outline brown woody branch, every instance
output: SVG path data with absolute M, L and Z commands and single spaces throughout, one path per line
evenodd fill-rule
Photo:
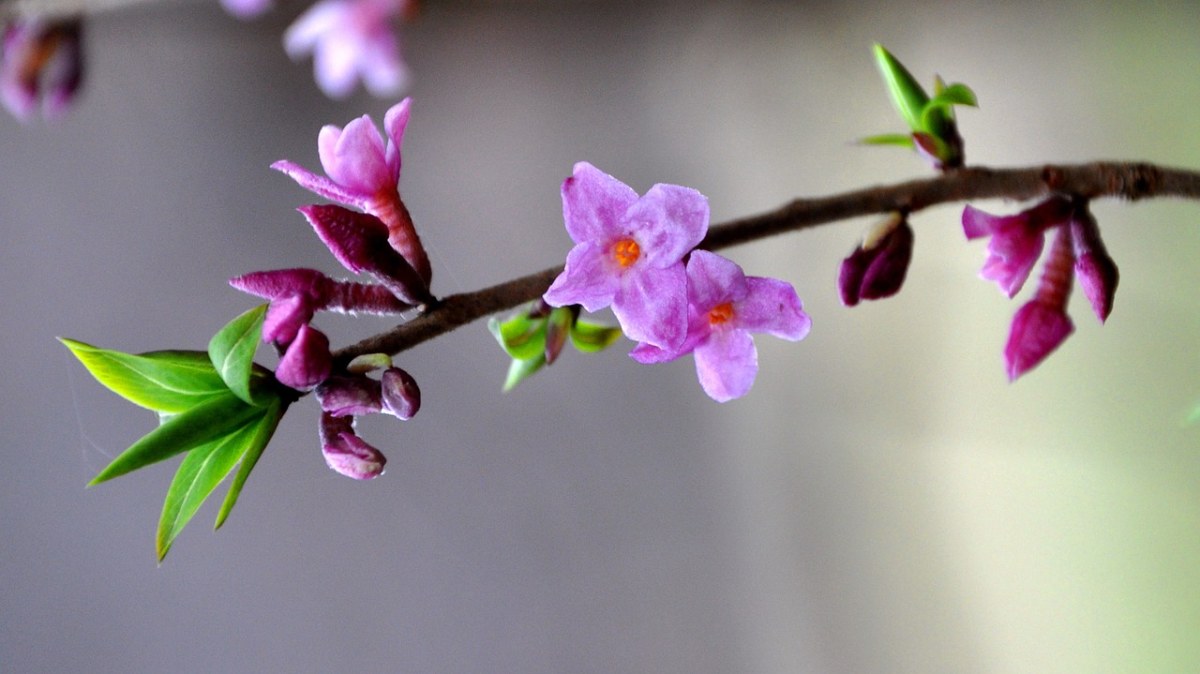
M 1132 200 L 1154 197 L 1175 197 L 1200 200 L 1200 172 L 1167 168 L 1144 163 L 1097 162 L 1089 164 L 1008 169 L 962 168 L 931 178 L 869 188 L 825 197 L 795 200 L 775 210 L 711 226 L 701 247 L 714 250 L 860 216 L 896 212 L 912 213 L 936 204 L 1002 197 L 1021 201 L 1059 192 L 1085 198 L 1114 197 Z M 475 320 L 539 298 L 562 269 L 561 265 L 477 291 L 451 295 L 416 318 L 389 331 L 358 342 L 334 353 L 336 367 L 342 367 L 355 356 L 370 353 L 396 354 Z

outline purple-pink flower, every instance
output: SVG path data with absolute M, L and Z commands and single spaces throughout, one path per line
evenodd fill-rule
M 1064 342 L 1074 329 L 1073 323 L 1066 312 L 1072 281 L 1072 267 L 1075 262 L 1071 232 L 1068 228 L 1062 226 L 1058 231 L 1045 265 L 1035 297 L 1021 308 L 1014 317 L 1004 352 L 1006 370 L 1009 380 L 1013 381 L 1039 364 Z
M 703 239 L 708 227 L 709 212 L 707 199 L 695 190 L 677 185 L 655 184 L 642 198 L 631 188 L 585 162 L 579 162 L 561 187 L 566 230 L 576 244 L 568 254 L 565 268 L 543 297 L 550 306 L 583 305 L 589 312 L 611 307 L 624 333 L 632 339 L 666 349 L 676 349 L 686 336 L 688 324 L 687 281 L 682 258 Z
M 415 8 L 415 0 L 321 0 L 296 20 L 284 34 L 285 51 L 294 59 L 313 53 L 315 79 L 320 88 L 330 97 L 340 99 L 350 95 L 360 78 L 369 92 L 378 97 L 389 97 L 399 94 L 407 85 L 408 69 L 402 58 L 393 22 L 412 13 Z
M 0 46 L 0 102 L 19 120 L 26 121 L 36 113 L 40 104 L 45 118 L 59 117 L 71 104 L 82 82 L 83 62 L 81 45 L 82 19 L 74 18 L 54 21 L 38 18 L 14 19 L 3 28 L 3 37 Z
M 384 119 L 386 142 L 368 115 L 352 120 L 344 129 L 331 125 L 323 126 L 318 137 L 318 153 L 326 176 L 320 176 L 288 160 L 276 161 L 271 167 L 288 175 L 304 188 L 333 201 L 358 208 L 379 219 L 387 229 L 389 244 L 404 257 L 428 286 L 431 276 L 430 264 L 409 213 L 399 195 L 398 185 L 401 169 L 401 147 L 410 112 L 411 99 L 406 99 L 387 110 Z
M 745 395 L 751 387 L 758 371 L 757 352 L 751 332 L 763 332 L 792 341 L 803 339 L 811 329 L 811 321 L 792 285 L 777 279 L 746 276 L 738 265 L 716 254 L 701 249 L 692 252 L 686 267 L 688 324 L 685 338 L 677 348 L 667 350 L 643 342 L 630 353 L 634 359 L 646 364 L 669 361 L 688 353 L 693 354 L 700 384 L 708 395 L 720 403 Z
M 1074 209 L 1068 198 L 1056 196 L 1042 202 L 1034 207 L 1011 216 L 993 216 L 967 204 L 962 215 L 963 230 L 968 240 L 989 236 L 988 257 L 980 273 L 982 278 L 996 282 L 1002 291 L 1010 298 L 1017 294 L 1030 274 L 1044 247 L 1044 233 L 1047 229 L 1065 223 Z

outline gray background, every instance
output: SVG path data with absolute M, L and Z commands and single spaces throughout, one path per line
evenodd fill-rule
M 330 472 L 321 461 L 312 401 L 293 407 L 222 532 L 209 533 L 215 507 L 204 508 L 160 568 L 153 561 L 153 530 L 174 462 L 86 490 L 83 484 L 154 421 L 96 384 L 53 338 L 58 334 L 125 351 L 195 347 L 253 300 L 226 287 L 225 278 L 258 269 L 305 265 L 339 271 L 294 207 L 316 199 L 266 166 L 283 157 L 315 168 L 318 127 L 384 111 L 392 101 L 323 99 L 308 65 L 288 62 L 279 37 L 298 7 L 241 24 L 212 4 L 144 6 L 97 16 L 88 26 L 88 85 L 77 109 L 58 125 L 0 120 L 0 341 L 4 437 L 0 492 L 0 672 L 1176 672 L 1200 669 L 1200 428 L 1183 422 L 1200 395 L 1197 204 L 1097 202 L 1094 210 L 1123 275 L 1112 318 L 1101 329 L 1077 292 L 1071 304 L 1078 331 L 1043 367 L 1010 386 L 999 358 L 1015 303 L 977 277 L 985 244 L 963 242 L 956 205 L 917 215 L 916 256 L 902 295 L 847 311 L 836 303 L 835 268 L 871 220 L 854 221 L 728 251 L 749 272 L 793 281 L 815 321 L 811 337 L 797 345 L 760 337 L 761 375 L 746 399 L 718 406 L 699 390 L 690 361 L 642 368 L 617 349 L 591 358 L 569 353 L 547 374 L 500 396 L 505 360 L 480 323 L 413 350 L 400 360 L 422 383 L 425 407 L 413 422 L 369 419 L 360 432 L 391 459 L 384 478 L 360 485 Z M 551 265 L 567 253 L 557 184 L 584 159 L 643 191 L 657 181 L 693 186 L 709 196 L 715 222 L 772 208 L 788 200 L 928 174 L 922 163 L 900 150 L 854 147 L 853 138 L 900 129 L 871 60 L 870 43 L 883 41 L 926 82 L 934 72 L 975 87 L 983 107 L 959 113 L 969 162 L 998 166 L 1125 157 L 1200 167 L 1200 11 L 1194 3 L 760 3 L 431 2 L 403 35 L 415 78 L 401 189 L 433 256 L 436 293 L 470 290 Z M 319 318 L 337 346 L 387 327 L 387 321 Z

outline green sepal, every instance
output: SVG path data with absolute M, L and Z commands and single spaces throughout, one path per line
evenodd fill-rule
M 156 535 L 156 549 L 159 562 L 163 560 L 174 540 L 196 513 L 204 502 L 240 461 L 242 465 L 218 516 L 217 527 L 222 523 L 235 502 L 245 479 L 272 435 L 283 410 L 282 400 L 277 399 L 266 408 L 256 408 L 256 414 L 240 427 L 221 437 L 191 449 L 181 463 L 167 492 Z
M 159 426 L 141 438 L 110 462 L 87 486 L 92 486 L 213 441 L 226 435 L 246 424 L 249 420 L 262 413 L 261 408 L 248 405 L 232 393 L 227 392 L 210 397 L 188 410 L 166 418 Z
M 863 138 L 859 140 L 860 143 L 870 145 L 893 145 L 914 148 L 914 143 L 911 135 L 907 134 L 881 134 Z
M 923 130 L 921 116 L 929 99 L 926 92 L 905 67 L 880 44 L 874 44 L 874 51 L 877 64 L 891 95 L 896 108 L 913 131 Z
M 139 354 L 132 354 L 100 348 L 74 340 L 60 337 L 59 341 L 65 345 L 99 383 L 134 404 L 164 414 L 173 414 L 185 411 L 205 400 L 228 390 L 206 353 L 198 351 L 158 351 Z
M 503 392 L 508 392 L 520 383 L 533 375 L 541 369 L 546 362 L 544 353 L 540 353 L 532 359 L 518 359 L 514 358 L 511 362 L 503 388 Z
M 606 348 L 612 344 L 623 334 L 619 327 L 591 323 L 581 320 L 577 320 L 570 333 L 572 344 L 577 350 L 583 353 L 596 353 Z
M 267 306 L 264 304 L 247 311 L 232 320 L 213 336 L 208 345 L 208 353 L 213 365 L 229 389 L 239 398 L 249 404 L 257 406 L 269 404 L 271 397 L 262 395 L 251 385 L 252 376 L 255 372 L 253 359 L 260 340 Z
M 517 360 L 529 360 L 544 352 L 547 316 L 532 318 L 524 311 L 502 322 L 494 318 L 489 320 L 488 328 L 508 355 Z
M 569 337 L 576 315 L 570 307 L 560 307 L 552 310 L 546 321 L 546 326 L 543 339 L 544 343 L 543 351 L 547 365 L 552 365 L 556 360 Z

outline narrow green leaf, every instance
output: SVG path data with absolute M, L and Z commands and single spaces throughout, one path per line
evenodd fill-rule
M 100 348 L 68 338 L 58 338 L 64 344 L 98 382 L 134 404 L 162 413 L 172 414 L 187 410 L 204 400 L 228 389 L 214 368 L 207 354 L 197 351 L 162 351 L 134 354 Z
M 268 407 L 266 413 L 258 420 L 256 433 L 250 441 L 244 454 L 238 471 L 232 481 L 228 492 L 222 504 L 214 525 L 214 529 L 219 529 L 223 524 L 236 503 L 243 487 L 247 479 L 274 433 L 287 408 L 283 401 L 278 401 Z
M 533 358 L 544 351 L 547 317 L 533 318 L 522 312 L 502 322 L 495 319 L 489 320 L 488 327 L 502 347 L 513 359 L 526 360 Z
M 175 538 L 192 518 L 203 502 L 229 473 L 248 450 L 251 439 L 257 435 L 258 422 L 266 412 L 260 409 L 258 419 L 251 418 L 246 424 L 224 436 L 191 449 L 183 459 L 167 492 L 156 535 L 156 548 L 159 562 L 163 560 Z
M 979 107 L 975 93 L 970 88 L 963 84 L 959 83 L 955 83 L 943 88 L 929 103 L 934 104 L 963 105 L 974 107 Z
M 602 350 L 616 341 L 622 334 L 621 328 L 586 322 L 578 319 L 570 334 L 571 340 L 575 348 L 582 353 L 594 353 Z
M 520 383 L 534 374 L 542 368 L 545 364 L 545 358 L 544 354 L 538 354 L 535 358 L 523 360 L 519 359 L 513 359 L 511 363 L 503 389 L 504 392 L 508 392 Z
M 252 405 L 261 406 L 269 403 L 270 399 L 255 395 L 256 391 L 252 391 L 251 378 L 254 370 L 253 359 L 261 336 L 267 305 L 261 305 L 243 313 L 228 323 L 209 341 L 208 352 L 212 363 L 229 389 L 242 400 Z
M 874 44 L 874 51 L 877 64 L 892 97 L 895 107 L 913 131 L 921 130 L 921 113 L 929 99 L 925 91 L 906 68 L 880 44 Z
M 261 409 L 250 406 L 229 392 L 209 398 L 190 409 L 170 417 L 119 455 L 90 482 L 88 486 L 98 484 L 194 448 L 222 437 L 246 424 L 248 420 L 262 413 Z
M 871 145 L 894 145 L 912 148 L 914 144 L 912 137 L 908 134 L 881 134 L 860 139 L 859 143 Z

